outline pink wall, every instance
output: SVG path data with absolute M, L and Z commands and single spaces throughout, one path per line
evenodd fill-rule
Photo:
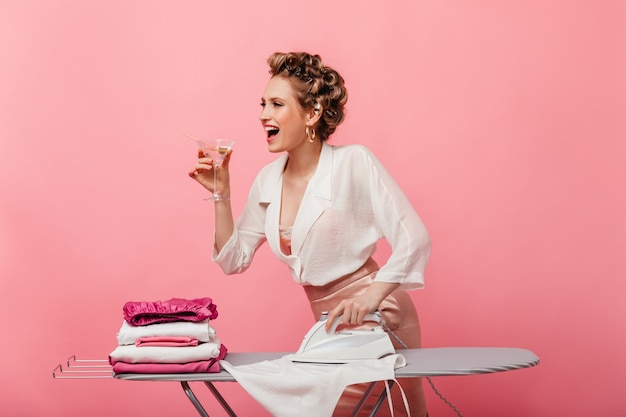
M 115 381 L 53 381 L 51 369 L 72 353 L 84 358 L 105 357 L 114 347 L 124 301 L 211 295 L 219 306 L 218 332 L 230 350 L 294 350 L 312 321 L 304 296 L 265 247 L 246 275 L 225 278 L 209 258 L 212 210 L 202 190 L 185 175 L 194 162 L 195 146 L 180 131 L 210 136 L 221 131 L 238 140 L 232 162 L 235 211 L 240 211 L 254 174 L 274 156 L 268 154 L 257 118 L 259 98 L 268 76 L 264 59 L 275 50 L 311 49 L 345 74 L 350 92 L 349 117 L 332 142 L 336 144 L 360 142 L 370 147 L 388 166 L 426 221 L 435 242 L 425 290 L 412 294 L 421 314 L 426 346 L 515 346 L 534 350 L 543 362 L 536 368 L 493 375 L 436 379 L 437 387 L 468 416 L 618 416 L 626 412 L 626 401 L 621 389 L 626 368 L 625 239 L 626 30 L 624 1 L 569 0 L 513 2 L 481 0 L 254 2 L 181 1 L 2 1 L 0 17 L 0 297 L 3 328 L 0 415 L 9 417 L 113 415 L 194 416 L 195 412 L 176 384 Z M 265 415 L 234 383 L 225 388 L 243 415 Z M 453 416 L 427 387 L 432 416 Z

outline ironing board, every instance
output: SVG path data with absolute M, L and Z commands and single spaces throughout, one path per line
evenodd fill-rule
M 397 379 L 404 378 L 483 374 L 501 372 L 531 367 L 539 364 L 539 358 L 531 351 L 519 348 L 473 347 L 443 347 L 440 348 L 402 349 L 396 350 L 406 358 L 406 366 L 396 370 L 395 375 Z M 218 373 L 172 374 L 115 374 L 114 378 L 122 380 L 145 381 L 176 381 L 180 383 L 185 393 L 196 409 L 202 417 L 209 417 L 208 413 L 202 405 L 191 388 L 189 382 L 203 382 L 230 417 L 237 416 L 230 406 L 215 386 L 214 382 L 237 382 L 230 374 L 223 370 Z M 244 365 L 262 361 L 278 359 L 287 354 L 287 352 L 234 352 L 227 355 L 226 360 L 234 366 Z M 377 411 L 377 407 L 370 415 L 374 416 Z M 378 399 L 380 404 L 384 397 Z

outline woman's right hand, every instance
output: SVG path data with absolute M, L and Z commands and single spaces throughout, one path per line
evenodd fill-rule
M 214 188 L 213 161 L 210 157 L 206 157 L 200 148 L 198 151 L 198 160 L 196 165 L 193 170 L 189 171 L 189 176 L 194 179 L 212 193 L 214 193 Z M 217 173 L 216 177 L 217 188 L 224 198 L 230 198 L 230 193 L 229 164 L 232 151 L 231 149 L 226 155 L 222 162 L 217 168 Z

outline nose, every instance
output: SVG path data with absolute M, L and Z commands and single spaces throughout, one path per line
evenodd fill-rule
M 262 121 L 267 121 L 271 119 L 270 114 L 269 106 L 263 106 L 260 113 L 259 118 Z

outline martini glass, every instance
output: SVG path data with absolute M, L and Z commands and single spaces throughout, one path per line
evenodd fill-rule
M 214 187 L 213 195 L 206 200 L 221 201 L 226 200 L 217 188 L 217 169 L 233 146 L 235 141 L 230 139 L 198 139 L 185 133 L 184 135 L 194 140 L 198 145 L 205 156 L 211 158 L 213 165 Z

